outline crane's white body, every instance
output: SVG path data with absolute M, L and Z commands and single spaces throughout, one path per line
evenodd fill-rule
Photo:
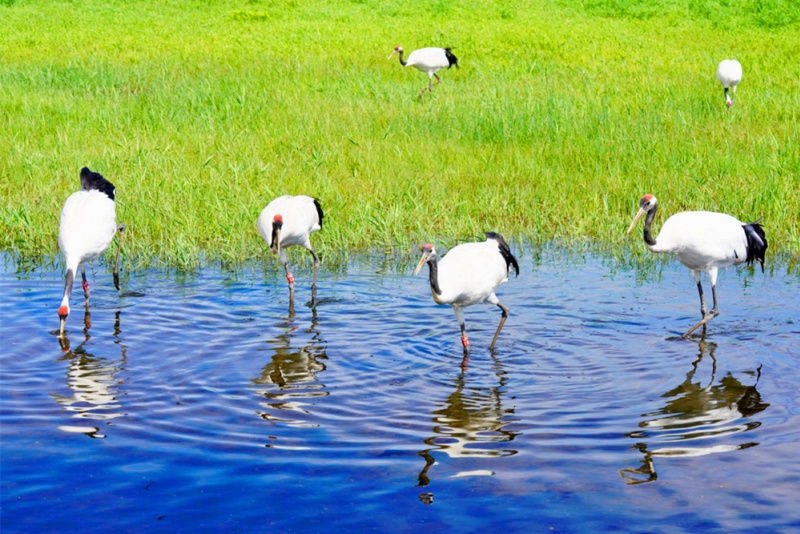
M 452 306 L 457 316 L 461 313 L 460 308 L 483 302 L 487 302 L 496 305 L 499 301 L 494 292 L 499 285 L 508 281 L 508 267 L 499 250 L 499 243 L 492 238 L 482 242 L 461 244 L 450 250 L 438 264 L 438 279 L 441 296 L 432 291 L 433 300 L 439 304 L 448 304 Z
M 747 255 L 747 241 L 743 228 L 745 224 L 734 217 L 727 214 L 704 211 L 688 211 L 678 213 L 668 218 L 657 236 L 655 245 L 646 245 L 650 251 L 658 253 L 670 253 L 676 256 L 682 265 L 690 269 L 696 282 L 699 281 L 699 271 L 706 271 L 712 285 L 716 284 L 718 270 L 727 266 L 745 262 Z
M 99 190 L 81 190 L 72 194 L 67 198 L 61 213 L 58 241 L 60 249 L 65 258 L 66 270 L 74 276 L 79 270 L 85 282 L 85 263 L 96 259 L 107 250 L 118 228 L 116 222 L 115 201 Z M 66 288 L 60 307 L 60 314 L 66 316 L 69 312 L 69 300 L 70 292 Z M 88 284 L 84 283 L 84 291 L 88 293 Z
M 450 63 L 443 48 L 429 47 L 413 50 L 409 55 L 406 61 L 406 67 L 413 67 L 427 74 L 430 79 L 440 70 L 448 68 Z
M 70 195 L 66 201 L 61 213 L 58 240 L 60 249 L 65 258 L 66 267 L 76 272 L 78 266 L 101 256 L 108 248 L 117 230 L 115 207 L 115 201 L 99 190 L 80 190 Z
M 732 97 L 736 90 L 737 85 L 742 81 L 742 67 L 739 61 L 732 59 L 727 59 L 719 63 L 716 76 L 718 80 L 722 85 L 725 91 L 726 104 L 730 106 L 734 103 Z
M 315 204 L 315 199 L 309 196 L 301 195 L 297 196 L 285 195 L 272 200 L 261 212 L 257 221 L 258 230 L 263 239 L 271 246 L 275 246 L 272 242 L 272 225 L 275 215 L 281 215 L 283 219 L 283 225 L 280 235 L 280 260 L 283 264 L 287 263 L 285 248 L 294 245 L 300 245 L 308 250 L 313 251 L 310 241 L 310 234 L 317 231 L 321 228 L 321 222 Z

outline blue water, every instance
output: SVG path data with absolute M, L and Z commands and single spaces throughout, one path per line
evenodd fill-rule
M 121 297 L 113 288 L 110 274 L 102 264 L 88 269 L 92 292 L 88 317 L 84 314 L 80 287 L 73 293 L 67 343 L 59 343 L 57 310 L 63 287 L 62 273 L 55 269 L 23 270 L 5 256 L 0 278 L 5 313 L 0 329 L 5 346 L 0 356 L 0 482 L 3 532 L 60 531 L 187 532 L 221 530 L 257 532 L 412 531 L 470 532 L 486 529 L 513 532 L 674 531 L 790 531 L 800 529 L 800 394 L 800 291 L 800 279 L 779 264 L 762 272 L 730 268 L 722 272 L 718 287 L 721 315 L 693 340 L 674 339 L 700 318 L 696 291 L 689 273 L 675 261 L 640 270 L 625 268 L 603 255 L 554 249 L 518 251 L 522 273 L 496 291 L 511 313 L 493 354 L 487 350 L 501 315 L 496 307 L 478 304 L 465 311 L 473 351 L 464 363 L 456 320 L 450 308 L 433 304 L 425 276 L 412 277 L 413 262 L 387 269 L 383 260 L 356 256 L 342 271 L 321 270 L 317 309 L 308 308 L 310 265 L 298 265 L 296 314 L 288 315 L 288 293 L 279 265 L 252 266 L 234 273 L 208 267 L 192 275 L 156 270 L 123 273 Z

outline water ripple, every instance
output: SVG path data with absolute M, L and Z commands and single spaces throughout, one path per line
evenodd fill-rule
M 487 350 L 501 315 L 493 305 L 476 305 L 464 311 L 473 350 L 465 360 L 455 317 L 450 307 L 433 304 L 426 279 L 376 267 L 368 258 L 355 260 L 345 274 L 321 272 L 317 307 L 307 307 L 309 272 L 297 269 L 297 304 L 291 312 L 281 272 L 252 267 L 236 274 L 210 269 L 189 274 L 148 271 L 125 274 L 119 296 L 95 267 L 89 313 L 74 305 L 65 340 L 58 340 L 56 310 L 64 284 L 59 272 L 0 273 L 0 288 L 11 310 L 2 326 L 5 349 L 0 355 L 0 410 L 4 523 L 12 531 L 47 527 L 78 530 L 72 510 L 92 507 L 92 517 L 113 517 L 122 524 L 154 524 L 187 531 L 202 515 L 208 528 L 304 530 L 323 523 L 336 530 L 375 530 L 389 517 L 403 517 L 400 532 L 421 525 L 450 525 L 457 530 L 495 527 L 500 519 L 513 531 L 535 523 L 561 530 L 649 529 L 652 524 L 679 524 L 679 528 L 786 529 L 797 521 L 794 503 L 800 409 L 795 395 L 798 304 L 784 294 L 797 291 L 798 280 L 778 271 L 765 277 L 725 273 L 718 288 L 723 314 L 712 322 L 706 334 L 691 341 L 674 339 L 697 317 L 692 279 L 679 265 L 667 266 L 650 279 L 609 267 L 609 259 L 544 252 L 496 292 L 511 312 L 494 351 Z M 728 512 L 718 514 L 702 504 L 708 493 Z M 80 529 L 109 526 L 89 517 Z M 635 511 L 648 508 L 647 522 Z

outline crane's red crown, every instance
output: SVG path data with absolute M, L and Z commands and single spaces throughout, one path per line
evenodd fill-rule
M 69 312 L 69 309 L 67 305 L 61 305 L 59 308 L 58 313 L 60 317 L 64 317 L 68 316 Z
M 646 202 L 650 201 L 653 197 L 653 195 L 651 194 L 645 194 L 642 198 L 642 200 Z
M 283 223 L 283 219 L 281 215 L 280 214 L 276 214 L 273 219 L 273 223 L 278 223 L 282 224 Z

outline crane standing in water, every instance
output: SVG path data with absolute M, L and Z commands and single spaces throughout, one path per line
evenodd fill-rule
M 93 260 L 102 255 L 108 248 L 116 232 L 119 232 L 118 247 L 113 275 L 115 288 L 119 291 L 119 262 L 122 234 L 125 228 L 124 224 L 117 225 L 115 209 L 115 186 L 100 174 L 83 167 L 80 176 L 82 189 L 72 194 L 67 198 L 61 213 L 58 240 L 60 249 L 65 258 L 66 268 L 64 294 L 58 310 L 60 321 L 59 336 L 64 337 L 66 320 L 70 312 L 69 300 L 75 275 L 80 268 L 86 307 L 88 311 L 90 291 L 85 271 L 85 263 Z
M 645 194 L 640 201 L 640 208 L 627 230 L 629 234 L 640 218 L 647 213 L 644 225 L 644 241 L 650 252 L 674 254 L 683 265 L 690 269 L 700 296 L 702 319 L 681 337 L 686 338 L 719 314 L 716 291 L 718 270 L 729 265 L 744 263 L 751 266 L 756 260 L 760 263 L 763 271 L 766 250 L 768 246 L 764 231 L 758 221 L 753 223 L 744 223 L 727 214 L 703 211 L 693 211 L 681 212 L 669 217 L 662 227 L 656 239 L 652 237 L 651 228 L 658 206 L 656 197 L 650 194 Z M 699 275 L 702 270 L 706 272 L 712 287 L 713 308 L 708 312 Z
M 466 331 L 463 307 L 482 302 L 488 302 L 497 306 L 502 310 L 501 319 L 489 349 L 493 350 L 501 330 L 508 316 L 508 309 L 499 301 L 494 292 L 497 287 L 508 280 L 508 275 L 512 266 L 519 275 L 519 266 L 508 245 L 501 235 L 487 231 L 485 241 L 458 245 L 449 251 L 439 263 L 434 245 L 428 244 L 421 246 L 422 256 L 414 272 L 416 276 L 427 262 L 429 269 L 429 278 L 432 296 L 436 304 L 448 304 L 452 306 L 461 329 L 461 339 L 465 354 L 469 349 L 469 342 Z

